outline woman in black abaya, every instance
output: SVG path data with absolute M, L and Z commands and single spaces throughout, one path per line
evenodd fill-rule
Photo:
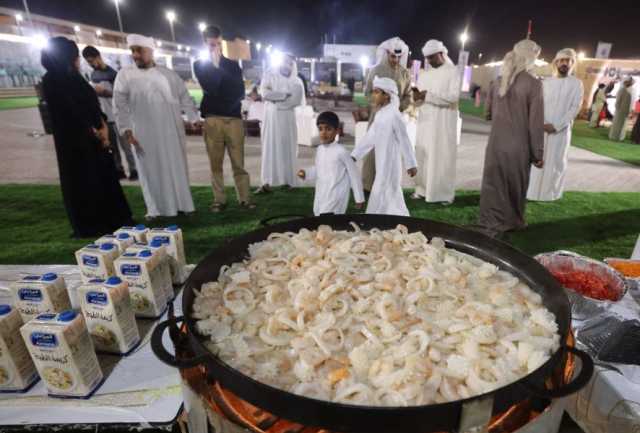
M 42 50 L 41 59 L 42 65 L 47 71 L 42 80 L 43 93 L 51 117 L 64 205 L 75 237 L 95 237 L 112 232 L 121 226 L 132 224 L 131 212 L 117 177 L 114 161 L 109 149 L 108 130 L 95 91 L 80 74 L 80 63 L 78 47 L 75 43 L 63 37 L 56 37 L 49 40 L 47 47 Z

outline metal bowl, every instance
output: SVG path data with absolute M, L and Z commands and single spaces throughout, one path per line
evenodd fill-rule
M 556 271 L 576 271 L 589 272 L 593 274 L 606 282 L 615 295 L 615 301 L 594 299 L 579 293 L 569 288 L 564 288 L 571 305 L 572 317 L 577 320 L 583 320 L 591 318 L 604 312 L 617 302 L 623 298 L 629 289 L 629 283 L 620 273 L 610 266 L 605 263 L 568 251 L 555 251 L 557 252 L 543 253 L 535 256 L 535 259 L 551 272 Z

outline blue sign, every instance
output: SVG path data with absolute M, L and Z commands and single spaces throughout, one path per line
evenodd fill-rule
M 32 344 L 36 346 L 43 347 L 58 347 L 58 342 L 55 334 L 46 333 L 40 332 L 33 332 L 30 337 Z

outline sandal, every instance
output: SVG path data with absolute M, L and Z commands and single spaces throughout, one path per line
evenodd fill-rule
M 273 191 L 267 185 L 263 185 L 254 192 L 254 194 L 259 195 L 271 193 Z
M 210 207 L 210 211 L 213 213 L 219 213 L 225 210 L 226 208 L 226 204 L 222 203 L 213 203 Z
M 241 207 L 247 210 L 252 210 L 256 209 L 257 205 L 251 202 L 240 202 L 240 207 Z

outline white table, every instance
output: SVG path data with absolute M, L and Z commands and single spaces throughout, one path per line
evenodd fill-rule
M 106 355 L 98 355 L 107 379 L 94 396 L 87 400 L 50 398 L 46 394 L 46 389 L 41 381 L 26 394 L 0 394 L 0 424 L 4 426 L 75 424 L 122 424 L 148 428 L 153 425 L 163 425 L 172 424 L 180 412 L 183 401 L 180 376 L 177 370 L 160 362 L 152 352 L 149 341 L 157 321 L 137 320 L 143 342 L 128 358 Z M 41 274 L 47 272 L 55 272 L 65 277 L 74 309 L 78 307 L 76 290 L 80 283 L 80 278 L 77 266 L 0 266 L 0 304 L 13 303 L 8 289 L 8 283 L 30 273 Z M 176 315 L 181 315 L 181 293 L 174 302 Z M 163 341 L 168 349 L 173 347 L 166 333 Z

